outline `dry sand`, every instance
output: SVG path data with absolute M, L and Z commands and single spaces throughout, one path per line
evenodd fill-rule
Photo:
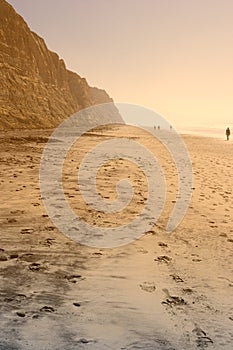
M 64 187 L 68 200 L 78 214 L 90 222 L 107 227 L 126 221 L 137 214 L 146 197 L 145 179 L 132 165 L 122 160 L 111 162 L 99 172 L 98 185 L 102 195 L 111 200 L 115 195 L 112 183 L 128 174 L 135 186 L 135 203 L 119 218 L 112 215 L 96 215 L 86 207 L 75 185 L 75 171 L 71 171 L 73 155 L 76 160 L 95 144 L 116 134 L 125 135 L 136 138 L 158 153 L 166 174 L 168 185 L 167 205 L 157 225 L 140 239 L 128 245 L 113 249 L 98 249 L 82 246 L 64 236 L 51 222 L 42 203 L 39 186 L 39 168 L 42 151 L 50 131 L 38 131 L 10 132 L 0 134 L 1 145 L 0 168 L 1 204 L 0 283 L 1 287 L 0 302 L 1 309 L 0 324 L 0 349 L 70 350 L 75 349 L 102 350 L 161 349 L 222 349 L 231 350 L 233 346 L 233 267 L 232 263 L 233 235 L 232 219 L 233 215 L 232 178 L 233 170 L 233 144 L 222 140 L 192 136 L 184 136 L 193 164 L 194 190 L 191 204 L 181 225 L 171 234 L 166 233 L 164 228 L 177 194 L 176 174 L 172 160 L 157 143 L 152 144 L 150 137 L 134 133 L 128 128 L 110 130 L 85 136 L 83 142 L 73 149 L 64 171 Z

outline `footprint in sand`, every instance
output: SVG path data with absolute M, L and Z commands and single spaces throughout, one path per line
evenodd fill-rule
M 47 267 L 42 265 L 39 263 L 33 262 L 35 263 L 33 263 L 29 265 L 29 269 L 34 272 L 41 272 L 47 270 Z
M 83 344 L 95 343 L 97 341 L 95 341 L 91 339 L 90 340 L 85 338 L 82 338 L 80 339 L 76 342 Z
M 162 255 L 164 256 L 159 256 L 153 260 L 155 261 L 168 264 L 169 263 L 171 262 L 172 258 L 168 257 L 170 256 Z
M 12 259 L 17 259 L 19 257 L 18 253 L 12 253 L 8 255 L 7 260 L 9 259 L 14 260 Z M 0 262 L 1 260 L 1 254 L 0 256 Z
M 10 211 L 10 214 L 16 215 L 17 214 L 23 214 L 26 212 L 23 210 L 14 210 Z
M 82 276 L 77 274 L 78 275 L 74 275 L 66 276 L 65 277 L 69 282 L 73 283 L 77 283 L 78 281 L 83 279 Z
M 172 274 L 170 275 L 176 283 L 183 283 L 184 281 L 180 276 L 175 274 Z
M 26 254 L 22 254 L 19 258 L 20 258 L 20 260 L 28 262 L 33 262 L 35 260 L 35 256 L 33 254 L 29 253 L 24 253 Z
M 7 222 L 10 223 L 15 223 L 18 221 L 14 218 L 7 218 Z
M 148 250 L 144 249 L 145 248 L 140 247 L 137 251 L 143 254 L 148 254 Z
M 157 244 L 161 247 L 168 247 L 168 245 L 166 243 L 160 242 Z
M 40 311 L 43 312 L 52 313 L 56 311 L 53 307 L 49 306 L 45 306 L 41 308 Z
M 227 238 L 227 234 L 226 233 L 222 233 L 218 236 L 222 237 Z
M 201 262 L 202 260 L 198 258 L 193 258 L 192 261 L 195 262 Z
M 52 244 L 53 246 L 53 244 L 55 241 L 55 239 L 49 238 L 47 238 L 43 245 L 46 246 L 50 247 Z
M 44 229 L 47 231 L 54 231 L 55 229 L 55 227 L 53 226 L 46 226 Z
M 152 282 L 145 282 L 141 284 L 140 283 L 140 288 L 144 291 L 149 292 L 151 293 L 156 291 L 156 287 L 154 283 Z
M 192 294 L 195 292 L 190 288 L 183 288 L 183 290 L 182 290 L 184 294 Z
M 211 344 L 213 344 L 213 340 L 209 337 L 207 336 L 206 332 L 201 329 L 201 328 L 197 326 L 197 327 L 192 330 L 192 331 L 197 337 L 196 342 L 198 347 L 201 348 L 205 348 L 209 346 Z
M 0 252 L 0 261 L 3 262 L 8 260 L 8 259 L 7 255 Z
M 26 300 L 27 298 L 27 296 L 23 294 L 11 294 L 13 295 L 8 295 L 5 299 L 4 297 L 4 302 L 11 303 L 19 304 Z
M 41 205 L 39 204 L 41 203 L 32 203 L 32 205 L 36 207 Z
M 29 228 L 25 228 L 21 230 L 20 233 L 23 234 L 32 234 L 34 231 L 34 229 Z
M 183 298 L 178 296 L 171 296 L 171 295 L 167 289 L 163 289 L 163 291 L 166 295 L 166 300 L 161 303 L 163 304 L 173 307 L 171 306 L 176 306 L 187 305 L 187 304 Z

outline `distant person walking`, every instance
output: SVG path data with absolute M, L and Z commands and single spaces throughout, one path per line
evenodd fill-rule
M 229 127 L 226 129 L 226 133 L 227 141 L 228 141 L 231 133 Z

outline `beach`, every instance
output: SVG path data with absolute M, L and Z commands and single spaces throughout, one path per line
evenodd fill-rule
M 87 134 L 68 154 L 63 175 L 64 182 L 63 187 L 68 202 L 76 214 L 92 225 L 109 227 L 128 222 L 139 214 L 147 198 L 146 177 L 128 160 L 121 159 L 111 161 L 99 170 L 97 185 L 101 195 L 110 201 L 115 199 L 115 182 L 122 178 L 129 177 L 135 188 L 135 198 L 121 215 L 95 213 L 88 208 L 76 186 L 76 172 L 79 162 L 90 148 L 103 141 L 115 137 L 125 137 L 143 144 L 157 155 L 166 177 L 167 185 L 166 203 L 161 215 L 153 227 L 139 238 L 125 245 L 113 248 L 98 248 L 82 245 L 61 233 L 50 219 L 41 199 L 39 176 L 42 151 L 52 131 L 32 130 L 0 132 L 1 145 L 0 168 L 1 204 L 0 283 L 1 287 L 0 302 L 1 309 L 0 324 L 0 350 L 15 349 L 71 350 L 75 349 L 102 350 L 108 349 L 119 350 L 143 349 L 148 350 L 214 349 L 219 350 L 231 350 L 233 341 L 233 229 L 232 225 L 233 209 L 232 184 L 233 166 L 233 142 L 207 137 L 184 135 L 183 139 L 190 155 L 194 180 L 192 198 L 184 219 L 172 233 L 165 232 L 166 224 L 177 197 L 177 172 L 170 154 L 156 141 L 152 143 L 152 136 L 138 130 L 116 126 L 111 128 Z

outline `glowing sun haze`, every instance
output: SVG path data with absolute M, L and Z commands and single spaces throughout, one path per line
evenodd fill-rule
M 233 0 L 92 0 L 42 0 L 38 1 L 20 0 L 8 0 L 24 18 L 32 29 L 44 38 L 49 48 L 59 54 L 65 61 L 68 68 L 87 78 L 90 84 L 103 88 L 118 102 L 141 104 L 158 112 L 177 126 L 205 124 L 211 126 L 233 124 Z

